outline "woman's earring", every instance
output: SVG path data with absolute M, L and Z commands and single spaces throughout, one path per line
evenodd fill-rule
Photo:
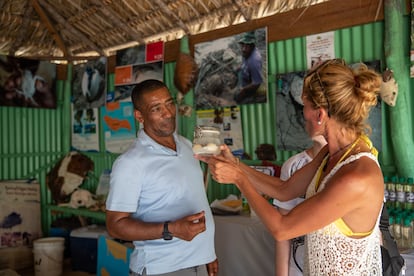
M 321 125 L 321 121 L 318 121 L 317 124 L 320 125 Z

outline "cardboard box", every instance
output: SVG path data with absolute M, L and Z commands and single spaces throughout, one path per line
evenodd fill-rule
M 132 243 L 128 243 L 122 244 L 118 242 L 108 238 L 104 236 L 100 236 L 98 242 L 98 259 L 96 276 L 129 276 L 129 264 L 130 256 L 133 250 L 133 246 Z
M 32 246 L 34 240 L 42 237 L 41 226 L 40 197 L 40 187 L 38 182 L 29 182 L 26 180 L 16 180 L 14 181 L 0 181 L 0 248 L 11 247 Z
M 104 226 L 90 225 L 89 226 L 83 227 L 76 229 L 72 230 L 70 234 L 70 250 L 71 258 L 72 270 L 77 271 L 83 271 L 91 273 L 96 273 L 97 264 L 98 248 L 98 239 L 100 235 L 104 236 L 109 237 Z

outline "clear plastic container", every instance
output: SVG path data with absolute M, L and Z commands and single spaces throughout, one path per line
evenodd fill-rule
M 220 131 L 217 127 L 207 126 L 196 126 L 194 133 L 193 146 L 192 148 L 194 153 L 200 155 L 216 155 L 220 153 L 220 146 L 221 142 L 220 137 Z
M 98 185 L 96 190 L 95 193 L 97 196 L 101 196 L 105 198 L 105 200 L 109 191 L 110 178 L 111 170 L 109 169 L 105 169 L 102 173 L 100 177 Z

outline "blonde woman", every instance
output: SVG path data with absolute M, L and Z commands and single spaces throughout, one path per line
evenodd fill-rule
M 209 167 L 214 179 L 221 183 L 234 183 L 246 197 L 250 205 L 261 219 L 275 239 L 279 241 L 286 240 L 305 235 L 305 256 L 304 275 L 382 275 L 379 221 L 384 196 L 382 172 L 376 157 L 376 152 L 366 135 L 370 128 L 366 123 L 371 107 L 377 103 L 377 96 L 381 82 L 379 74 L 363 65 L 353 71 L 342 59 L 328 60 L 307 74 L 304 83 L 302 98 L 304 105 L 304 115 L 307 125 L 321 125 L 321 134 L 326 138 L 327 144 L 312 161 L 300 169 L 286 181 L 264 175 L 239 162 L 230 152 L 226 146 L 222 145 L 222 155 L 208 159 L 199 157 L 199 159 L 209 163 Z M 260 192 L 283 201 L 289 200 L 305 194 L 305 200 L 292 209 L 289 213 L 283 215 L 274 208 L 261 196 Z

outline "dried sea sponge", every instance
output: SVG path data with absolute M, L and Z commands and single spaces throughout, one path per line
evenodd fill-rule
M 177 89 L 184 95 L 193 87 L 197 79 L 198 71 L 199 69 L 192 56 L 188 54 L 180 52 L 176 62 L 176 65 L 174 75 L 174 83 Z

